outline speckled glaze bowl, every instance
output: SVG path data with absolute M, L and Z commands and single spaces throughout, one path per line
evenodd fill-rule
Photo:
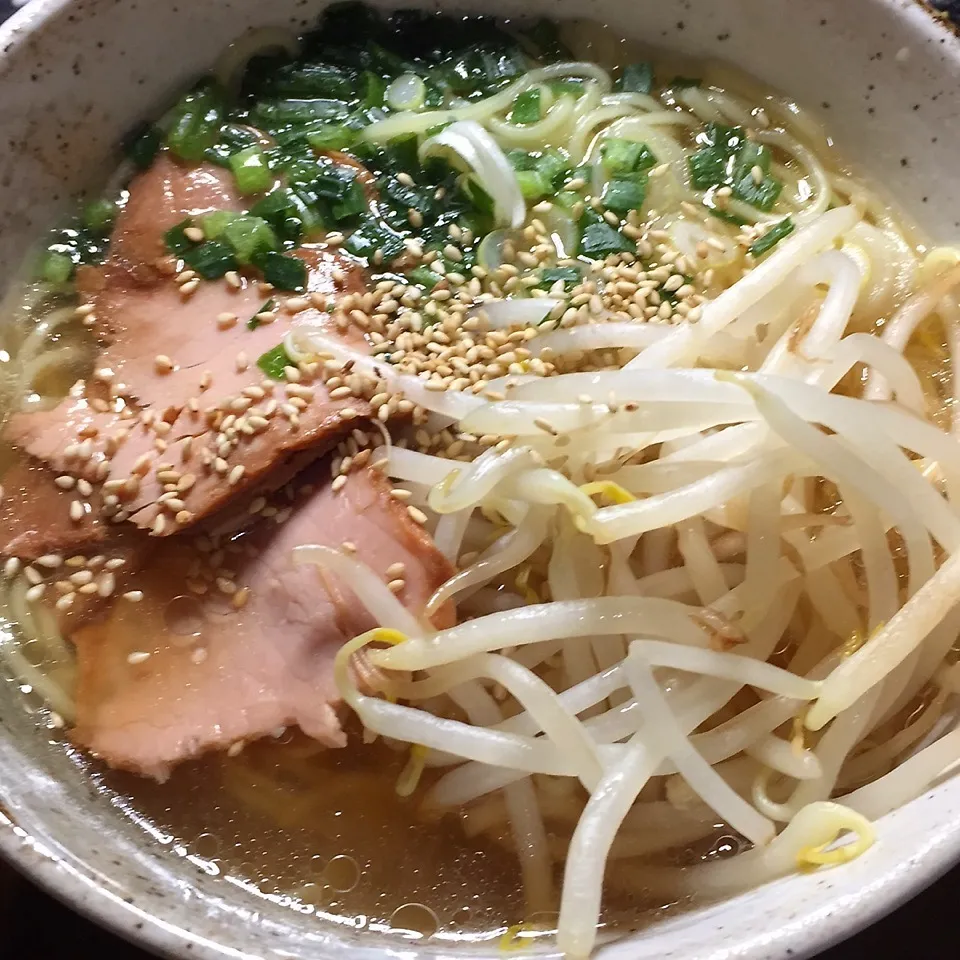
M 956 92 L 960 87 L 960 41 L 913 0 L 529 0 L 473 0 L 442 5 L 489 13 L 542 13 L 557 17 L 585 16 L 614 23 L 623 33 L 699 56 L 726 58 L 823 113 L 843 153 L 887 186 L 930 234 L 943 240 L 960 238 L 960 190 L 950 188 L 960 150 Z M 0 29 L 0 283 L 10 280 L 27 246 L 66 209 L 73 192 L 104 180 L 115 163 L 114 147 L 123 133 L 179 86 L 203 71 L 229 42 L 249 27 L 282 24 L 309 26 L 323 7 L 323 0 L 36 0 Z M 209 959 L 369 957 L 496 956 L 496 946 L 466 949 L 440 934 L 423 945 L 330 925 L 206 875 L 177 851 L 154 845 L 84 782 L 60 748 L 47 740 L 26 715 L 13 684 L 0 684 L 0 850 L 43 887 L 113 930 L 162 954 Z M 807 956 L 857 931 L 929 884 L 960 858 L 960 779 L 944 783 L 879 823 L 879 844 L 846 868 L 785 879 L 718 905 L 688 913 L 603 949 L 606 960 L 780 960 Z

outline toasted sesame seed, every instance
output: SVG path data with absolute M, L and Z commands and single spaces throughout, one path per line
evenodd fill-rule
M 42 575 L 34 566 L 27 566 L 24 570 L 25 577 L 30 584 L 35 585 L 41 583 L 43 579 Z
M 201 281 L 198 279 L 192 279 L 180 286 L 180 293 L 182 297 L 187 298 L 197 291 Z
M 140 602 L 143 598 L 143 592 L 139 590 L 132 591 L 129 591 L 123 594 L 123 599 L 124 599 L 130 602 Z
M 160 374 L 166 374 L 171 372 L 174 368 L 173 362 L 167 355 L 156 355 L 154 362 L 156 372 Z
M 237 609 L 242 609 L 248 602 L 250 594 L 249 588 L 243 587 L 236 591 L 233 596 L 232 601 L 233 606 Z
M 387 568 L 385 575 L 388 578 L 392 579 L 402 577 L 406 569 L 405 563 L 401 562 L 396 562 Z
M 228 482 L 231 486 L 236 484 L 241 480 L 245 473 L 245 467 L 242 465 L 236 465 L 230 472 L 228 478 Z
M 166 528 L 166 517 L 162 514 L 158 514 L 155 519 L 151 527 L 151 534 L 157 536 L 161 536 L 164 532 Z
M 60 611 L 64 611 L 74 604 L 76 593 L 71 591 L 72 592 L 66 593 L 57 600 L 55 604 L 55 608 Z
M 357 549 L 356 545 L 350 541 L 343 541 L 341 545 L 342 550 L 347 553 L 356 553 Z
M 239 289 L 241 287 L 242 283 L 240 276 L 236 271 L 229 271 L 224 275 L 224 279 L 227 285 L 235 289 Z
M 406 509 L 409 516 L 416 523 L 422 525 L 426 523 L 428 518 L 423 512 L 416 507 L 409 504 Z
M 387 585 L 392 592 L 397 593 L 404 589 L 406 582 L 402 579 L 395 579 L 390 581 Z
M 111 558 L 105 562 L 105 568 L 108 570 L 116 570 L 124 566 L 126 561 L 122 558 Z
M 18 574 L 21 568 L 21 561 L 16 557 L 9 557 L 4 564 L 4 576 L 8 578 L 13 578 Z
M 42 598 L 46 588 L 44 584 L 40 584 L 30 587 L 25 594 L 25 599 L 29 602 L 34 602 Z
M 341 474 L 334 479 L 331 485 L 331 489 L 336 493 L 343 488 L 347 481 L 347 477 Z
M 67 475 L 61 475 L 56 478 L 55 482 L 58 487 L 63 490 L 69 490 L 73 488 L 76 482 L 74 477 Z
M 70 503 L 69 512 L 70 519 L 74 522 L 80 522 L 84 516 L 84 508 L 82 502 L 78 500 L 75 500 Z
M 149 652 L 140 651 L 136 651 L 129 654 L 126 659 L 129 665 L 138 665 L 143 663 L 150 659 L 151 655 Z
M 193 242 L 200 243 L 204 241 L 205 235 L 203 230 L 194 226 L 184 228 L 184 236 Z
M 217 324 L 220 329 L 227 329 L 237 324 L 238 318 L 236 314 L 228 312 L 221 312 L 217 318 Z

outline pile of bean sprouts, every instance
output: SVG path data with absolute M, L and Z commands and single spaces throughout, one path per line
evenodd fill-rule
M 565 777 L 588 795 L 566 851 L 556 940 L 566 956 L 585 957 L 595 945 L 607 859 L 618 858 L 609 883 L 630 875 L 638 857 L 692 843 L 723 822 L 748 841 L 746 853 L 691 868 L 643 865 L 642 884 L 672 893 L 716 896 L 749 887 L 797 869 L 846 862 L 874 843 L 873 820 L 918 795 L 960 758 L 960 731 L 949 732 L 959 675 L 951 654 L 960 624 L 960 445 L 950 424 L 932 422 L 936 404 L 906 350 L 919 327 L 936 313 L 956 344 L 957 252 L 938 248 L 917 264 L 911 245 L 872 195 L 851 178 L 828 174 L 805 135 L 774 128 L 760 134 L 792 156 L 796 233 L 711 298 L 698 322 L 667 326 L 609 323 L 542 335 L 557 352 L 620 347 L 621 370 L 504 378 L 507 400 L 426 390 L 422 381 L 303 329 L 287 338 L 295 357 L 349 360 L 432 412 L 433 426 L 459 434 L 507 439 L 467 465 L 393 446 L 387 471 L 428 515 L 437 544 L 449 558 L 471 557 L 416 618 L 358 561 L 322 546 L 301 546 L 296 557 L 343 575 L 380 626 L 344 647 L 337 661 L 337 686 L 369 733 L 413 746 L 400 792 L 412 792 L 424 767 L 438 771 L 423 802 L 438 811 L 490 800 L 499 792 L 523 870 L 529 910 L 550 909 L 557 853 L 544 823 L 550 785 Z M 553 105 L 537 135 L 589 162 L 604 134 L 644 141 L 671 167 L 656 184 L 657 226 L 676 238 L 729 235 L 725 227 L 691 215 L 685 151 L 667 130 L 708 118 L 754 125 L 757 109 L 713 87 L 653 98 L 611 96 L 592 63 L 548 68 L 597 83 L 597 102 Z M 515 144 L 496 98 L 463 108 L 442 145 L 454 150 L 460 124 L 474 149 Z M 367 136 L 384 138 L 431 127 L 438 116 L 400 114 L 368 129 Z M 359 690 L 350 663 L 358 651 L 384 675 L 384 697 Z M 506 223 L 517 224 L 508 188 L 486 180 Z M 428 618 L 450 600 L 458 606 L 458 625 L 437 631 Z M 505 309 L 505 330 L 526 325 L 519 307 Z M 482 125 L 485 139 L 474 137 L 466 124 Z M 475 171 L 500 169 L 489 157 Z

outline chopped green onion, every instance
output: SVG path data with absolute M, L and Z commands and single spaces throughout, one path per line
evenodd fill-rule
M 252 259 L 252 264 L 261 270 L 266 281 L 278 289 L 286 291 L 301 292 L 306 289 L 307 279 L 307 272 L 305 264 L 299 259 L 276 252 L 270 251 L 256 254 Z
M 169 252 L 174 254 L 181 255 L 193 248 L 195 244 L 185 236 L 185 230 L 193 225 L 192 218 L 187 218 L 168 230 L 164 234 L 164 239 L 165 245 Z
M 755 241 L 749 248 L 749 253 L 756 258 L 766 253 L 794 231 L 795 225 L 789 216 L 774 225 L 762 236 Z
M 266 192 L 271 186 L 274 178 L 267 163 L 267 158 L 259 146 L 251 146 L 229 157 L 229 164 L 236 180 L 239 191 L 242 195 L 248 195 Z
M 583 81 L 571 78 L 566 78 L 547 81 L 547 86 L 555 97 L 568 96 L 572 95 L 577 98 L 583 95 L 585 89 Z
M 541 92 L 538 86 L 517 95 L 509 119 L 512 124 L 525 125 L 537 122 L 542 118 L 541 105 Z
M 603 204 L 606 208 L 619 213 L 626 213 L 631 210 L 641 210 L 645 199 L 647 180 L 646 174 L 636 174 L 630 179 L 612 179 L 605 185 L 602 197 Z
M 439 274 L 427 267 L 416 267 L 409 271 L 406 276 L 409 282 L 421 287 L 428 291 L 432 290 L 441 278 Z
M 601 148 L 601 154 L 604 168 L 612 175 L 636 172 L 649 169 L 656 165 L 657 159 L 650 149 L 644 144 L 619 138 L 608 138 L 603 141 Z
M 554 190 L 558 189 L 570 167 L 567 157 L 557 149 L 550 148 L 545 150 L 537 160 L 535 167 L 538 173 L 545 178 Z
M 404 73 L 392 81 L 386 90 L 385 96 L 387 104 L 393 109 L 398 111 L 411 110 L 415 111 L 424 108 L 427 91 L 425 81 L 419 76 L 412 73 Z
M 616 81 L 615 89 L 624 92 L 636 92 L 649 95 L 653 88 L 654 75 L 652 64 L 645 62 L 626 65 L 623 69 L 621 77 Z
M 604 221 L 588 224 L 584 231 L 581 240 L 581 250 L 584 255 L 592 259 L 602 259 L 613 253 L 634 252 L 637 246 L 622 235 L 619 231 Z
M 285 379 L 285 367 L 290 366 L 296 366 L 286 352 L 282 342 L 275 347 L 260 356 L 257 361 L 257 365 L 270 379 L 277 380 Z
M 237 259 L 231 246 L 219 240 L 208 240 L 181 254 L 183 260 L 189 267 L 205 279 L 210 280 L 217 279 L 225 275 L 228 271 L 237 269 Z
M 385 84 L 383 79 L 370 71 L 365 71 L 361 79 L 362 89 L 362 98 L 364 106 L 368 108 L 381 107 L 384 103 L 384 98 L 386 90 Z
M 237 260 L 244 265 L 251 263 L 257 255 L 278 250 L 280 246 L 277 236 L 267 222 L 259 217 L 247 215 L 237 215 L 223 227 L 221 237 L 235 251 Z
M 206 82 L 187 94 L 175 108 L 171 125 L 166 135 L 166 144 L 176 155 L 185 160 L 198 162 L 204 158 L 205 151 L 214 145 L 218 137 L 224 114 L 223 95 L 219 88 L 211 82 Z
M 246 325 L 248 329 L 253 330 L 257 328 L 262 322 L 259 318 L 262 314 L 273 311 L 276 306 L 276 302 L 272 297 L 266 301 L 248 321 Z
M 733 184 L 733 196 L 763 212 L 768 212 L 772 210 L 783 189 L 783 183 L 775 178 L 766 175 L 758 184 L 751 174 L 747 173 Z
M 124 153 L 139 170 L 145 170 L 152 164 L 161 148 L 164 137 L 163 131 L 155 125 L 147 124 L 138 127 L 125 138 L 122 145 Z
M 234 211 L 214 211 L 199 218 L 199 223 L 206 239 L 210 240 L 219 239 L 223 233 L 227 225 L 235 220 L 242 215 Z
M 380 253 L 379 262 L 388 263 L 397 257 L 406 248 L 402 237 L 373 217 L 369 216 L 362 220 L 358 227 L 343 244 L 345 250 L 353 255 L 374 262 L 378 261 L 377 254 Z
M 359 180 L 354 179 L 349 184 L 343 196 L 332 204 L 331 212 L 336 222 L 361 213 L 367 208 L 366 196 L 362 185 Z
M 538 200 L 552 193 L 552 186 L 540 173 L 534 170 L 517 170 L 515 175 L 524 199 L 531 202 Z
M 90 202 L 84 207 L 82 218 L 85 226 L 96 234 L 101 235 L 108 233 L 117 215 L 117 207 L 115 203 L 104 199 L 99 199 Z
M 54 252 L 48 252 L 43 261 L 40 272 L 42 279 L 52 284 L 59 285 L 67 282 L 73 274 L 74 266 L 72 258 L 65 254 Z
M 359 132 L 345 125 L 327 122 L 321 122 L 307 135 L 307 140 L 311 147 L 319 151 L 332 150 L 343 150 L 351 146 L 358 140 Z
M 583 278 L 580 270 L 574 267 L 558 267 L 542 269 L 540 276 L 540 286 L 548 289 L 553 287 L 558 281 L 562 281 L 566 290 L 568 290 L 573 286 L 580 283 Z

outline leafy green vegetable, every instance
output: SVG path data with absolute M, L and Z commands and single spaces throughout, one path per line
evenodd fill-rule
M 297 258 L 272 251 L 256 253 L 252 258 L 252 264 L 261 270 L 266 281 L 278 289 L 286 291 L 301 292 L 306 289 L 307 277 L 307 272 L 305 264 Z
M 208 240 L 185 251 L 180 255 L 188 266 L 205 279 L 210 280 L 217 279 L 225 275 L 228 271 L 236 269 L 238 265 L 233 248 L 228 244 L 218 240 Z
M 288 366 L 296 366 L 286 352 L 283 344 L 281 343 L 275 347 L 261 355 L 257 361 L 257 365 L 270 379 L 277 380 L 285 379 L 284 369 Z
M 218 86 L 211 81 L 204 81 L 183 98 L 173 110 L 171 123 L 166 135 L 166 143 L 173 153 L 185 160 L 197 162 L 203 159 L 206 151 L 217 141 L 225 110 L 223 93 Z
M 635 174 L 629 179 L 612 179 L 605 185 L 602 198 L 605 207 L 619 213 L 626 213 L 631 210 L 641 210 L 646 194 L 647 177 L 645 173 Z
M 654 75 L 652 64 L 645 62 L 624 65 L 621 76 L 615 83 L 615 90 L 626 92 L 635 92 L 649 95 L 653 88 Z
M 548 87 L 555 97 L 567 96 L 571 95 L 578 98 L 583 94 L 585 89 L 583 81 L 571 78 L 551 80 L 546 83 Z
M 538 122 L 542 118 L 541 103 L 541 93 L 538 86 L 520 93 L 516 98 L 508 120 L 513 124 L 524 125 Z
M 749 248 L 749 252 L 756 258 L 768 252 L 782 240 L 794 231 L 795 225 L 790 217 L 786 217 L 768 229 L 766 233 L 755 241 Z
M 599 221 L 588 225 L 584 231 L 581 240 L 581 250 L 584 255 L 592 259 L 602 259 L 613 253 L 628 252 L 635 252 L 636 246 L 613 227 L 604 221 Z
M 246 325 L 249 330 L 255 330 L 261 323 L 260 318 L 262 314 L 273 311 L 276 307 L 276 303 L 275 299 L 271 298 L 266 301 L 248 321 Z
M 267 158 L 259 146 L 249 146 L 229 158 L 229 164 L 236 180 L 239 191 L 242 195 L 248 195 L 266 192 L 272 184 L 274 179 L 267 162 Z
M 601 154 L 604 167 L 612 176 L 642 171 L 649 169 L 656 165 L 657 159 L 646 145 L 619 138 L 608 138 L 603 141 L 601 148 Z

